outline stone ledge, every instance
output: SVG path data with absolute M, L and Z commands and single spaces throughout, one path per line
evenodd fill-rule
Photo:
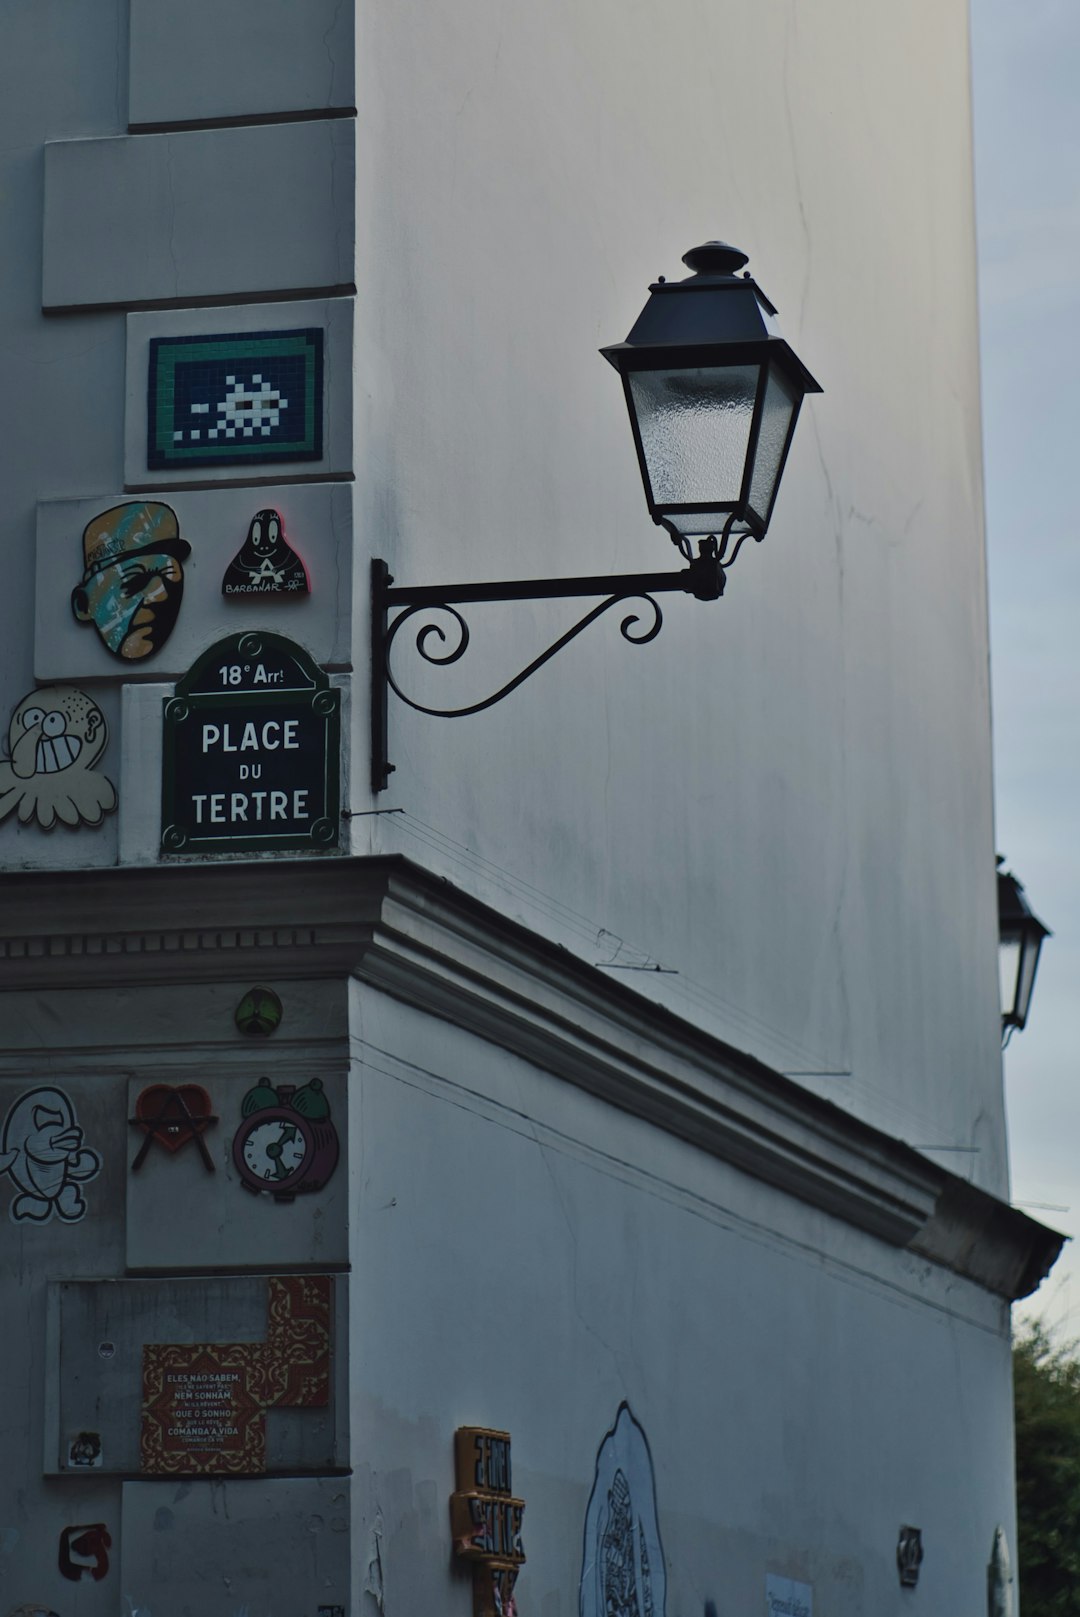
M 349 974 L 412 1006 L 463 1027 L 736 1167 L 897 1247 L 906 1247 L 1008 1299 L 1028 1295 L 1050 1269 L 1064 1238 L 764 1065 L 698 1029 L 402 857 L 6 875 L 0 878 L 0 989 L 86 987 L 114 980 L 115 956 L 125 955 L 125 985 L 212 980 L 271 968 L 279 976 L 326 978 Z M 108 930 L 92 924 L 107 915 Z

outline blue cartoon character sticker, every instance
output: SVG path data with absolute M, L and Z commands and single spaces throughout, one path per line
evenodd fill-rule
M 86 527 L 83 534 L 84 573 L 71 595 L 72 610 L 78 622 L 93 623 L 107 651 L 126 662 L 142 660 L 160 649 L 171 633 L 181 606 L 184 581 L 183 563 L 191 554 L 191 545 L 180 536 L 176 513 L 165 503 L 150 501 L 121 504 L 98 514 Z
M 79 1185 L 95 1178 L 102 1168 L 99 1154 L 83 1145 L 83 1130 L 78 1126 L 72 1101 L 61 1089 L 40 1086 L 21 1095 L 8 1111 L 0 1141 L 0 1173 L 7 1173 L 18 1193 L 8 1209 L 13 1222 L 47 1222 L 54 1213 L 64 1222 L 77 1222 L 84 1217 L 88 1207 Z

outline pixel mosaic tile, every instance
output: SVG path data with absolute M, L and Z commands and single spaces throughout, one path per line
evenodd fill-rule
M 198 337 L 152 338 L 149 351 L 147 464 L 149 468 L 316 459 L 322 457 L 323 333 L 321 327 Z

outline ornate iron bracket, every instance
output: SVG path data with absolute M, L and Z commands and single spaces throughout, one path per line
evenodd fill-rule
M 503 699 L 612 607 L 637 599 L 646 604 L 652 615 L 643 627 L 641 609 L 627 613 L 620 623 L 620 633 L 630 644 L 645 645 L 656 637 L 662 626 L 662 615 L 654 594 L 679 591 L 703 600 L 716 600 L 723 594 L 725 575 L 746 535 L 738 535 L 730 556 L 725 554 L 730 533 L 726 530 L 720 543 L 713 537 L 700 542 L 698 555 L 682 571 L 440 586 L 396 587 L 384 560 L 372 561 L 371 755 L 373 792 L 383 791 L 394 768 L 387 758 L 388 690 L 415 710 L 436 717 L 461 717 L 480 712 Z M 399 631 L 420 613 L 425 616 L 416 633 L 415 648 L 423 660 L 438 667 L 453 664 L 463 656 L 471 640 L 468 624 L 457 608 L 459 604 L 500 602 L 595 597 L 605 598 L 513 677 L 484 699 L 461 707 L 431 707 L 413 699 L 399 686 L 391 667 L 392 648 Z M 429 616 L 434 611 L 446 612 L 453 621 L 453 639 L 448 646 L 446 629 Z

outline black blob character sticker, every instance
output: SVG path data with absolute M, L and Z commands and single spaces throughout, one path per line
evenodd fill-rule
M 311 592 L 305 564 L 288 542 L 280 513 L 272 508 L 257 511 L 251 522 L 245 542 L 226 570 L 222 584 L 222 594 L 226 596 L 305 595 Z

